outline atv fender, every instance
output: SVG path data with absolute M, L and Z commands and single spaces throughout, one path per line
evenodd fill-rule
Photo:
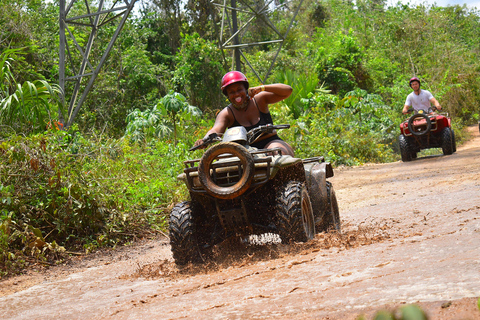
M 304 165 L 305 169 L 307 189 L 309 194 L 314 216 L 315 222 L 321 222 L 328 208 L 328 193 L 327 189 L 326 182 L 327 177 L 333 176 L 333 171 L 331 167 L 330 163 L 322 162 L 315 162 L 313 163 L 308 163 Z
M 273 158 L 272 163 L 270 170 L 270 179 L 273 179 L 280 170 L 285 168 L 290 167 L 302 162 L 302 159 L 289 156 L 282 156 L 276 155 L 271 158 Z

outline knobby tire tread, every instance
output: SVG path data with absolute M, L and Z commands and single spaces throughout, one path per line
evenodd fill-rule
M 399 138 L 399 144 L 401 156 L 401 158 L 403 162 L 407 162 L 412 160 L 412 153 L 411 153 L 409 144 L 407 139 L 404 135 L 400 135 Z
M 201 259 L 198 249 L 198 244 L 195 235 L 195 226 L 191 209 L 191 205 L 189 201 L 185 201 L 176 205 L 172 210 L 170 214 L 169 233 L 172 253 L 176 263 L 179 265 L 184 265 L 190 262 L 197 262 Z
M 444 128 L 441 133 L 442 145 L 442 151 L 444 155 L 451 155 L 453 152 L 453 148 L 452 137 L 450 128 Z
M 304 230 L 302 216 L 302 191 L 305 187 L 303 183 L 294 181 L 288 181 L 282 190 L 280 190 L 277 196 L 277 226 L 279 234 L 283 242 L 297 241 L 304 242 L 308 240 Z

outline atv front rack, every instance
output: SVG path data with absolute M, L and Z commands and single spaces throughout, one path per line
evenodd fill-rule
M 233 185 L 239 181 L 243 174 L 242 162 L 236 157 L 233 158 L 231 154 L 219 155 L 217 161 L 210 166 L 212 178 L 215 184 L 222 187 L 228 187 Z M 251 187 L 255 188 L 255 186 L 264 184 L 270 179 L 271 169 L 271 164 L 275 155 L 280 154 L 281 156 L 281 148 L 274 148 L 270 149 L 249 150 L 254 157 L 254 165 L 255 163 L 254 175 Z M 190 160 L 184 161 L 184 173 L 177 178 L 186 181 L 190 191 L 197 193 L 206 193 L 206 191 L 200 182 L 198 175 L 198 165 L 201 159 Z
M 428 115 L 428 117 L 431 123 L 431 127 L 429 131 L 430 132 L 436 132 L 438 128 L 437 119 L 436 115 L 437 116 L 439 114 L 430 114 L 432 115 Z M 420 120 L 417 120 L 418 124 L 414 124 L 414 129 L 417 131 L 422 131 L 426 130 L 427 126 L 427 122 L 423 119 L 419 119 Z M 406 122 L 402 123 L 404 133 L 402 133 L 406 136 L 415 136 L 410 130 L 408 127 L 408 121 L 404 121 Z

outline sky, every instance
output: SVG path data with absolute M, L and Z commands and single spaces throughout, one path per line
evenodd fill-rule
M 461 5 L 466 4 L 469 9 L 473 9 L 476 8 L 480 10 L 480 0 L 387 0 L 387 4 L 389 5 L 393 5 L 397 3 L 399 1 L 402 3 L 409 3 L 413 5 L 421 4 L 425 3 L 426 4 L 431 5 L 435 4 L 440 7 L 444 7 L 456 5 Z

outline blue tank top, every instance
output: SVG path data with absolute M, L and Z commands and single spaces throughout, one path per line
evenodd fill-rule
M 251 126 L 244 126 L 246 130 L 247 132 L 253 129 L 262 125 L 271 124 L 273 124 L 273 120 L 270 113 L 264 113 L 260 111 L 256 102 L 255 98 L 252 98 L 256 106 L 259 113 L 260 118 L 258 122 L 255 124 Z M 231 127 L 239 126 L 243 126 L 239 123 L 235 117 L 233 110 L 231 110 L 230 105 L 226 107 L 228 107 L 234 118 L 234 121 Z

